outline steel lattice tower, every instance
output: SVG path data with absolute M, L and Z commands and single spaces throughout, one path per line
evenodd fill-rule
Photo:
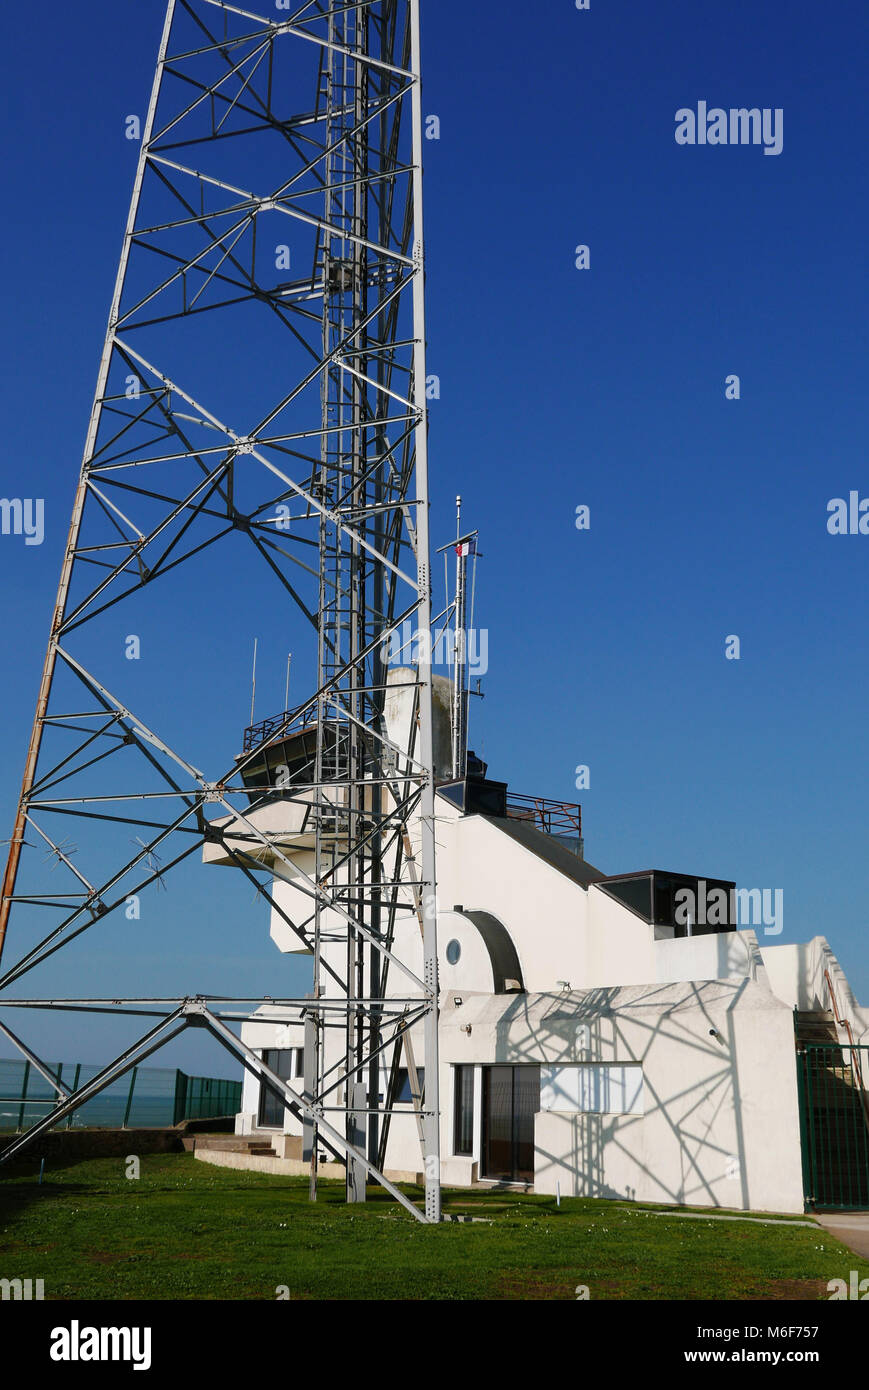
M 140 1041 L 72 1096 L 8 1025 L 2 1030 L 56 1087 L 57 1107 L 5 1150 L 6 1159 L 191 1023 L 204 1026 L 274 1089 L 307 1127 L 314 1191 L 319 1143 L 347 1161 L 348 1195 L 358 1196 L 362 1171 L 379 1180 L 416 1215 L 420 1213 L 382 1175 L 384 1102 L 378 1095 L 378 1067 L 413 1022 L 425 1021 L 425 1096 L 419 1107 L 426 1177 L 426 1220 L 440 1220 L 433 749 L 423 239 L 419 0 L 313 0 L 278 18 L 216 0 L 169 0 L 40 688 L 0 908 L 0 1006 L 114 1008 L 158 1019 Z M 281 915 L 314 959 L 314 998 L 274 1002 L 308 1015 L 311 1042 L 303 1094 L 275 1076 L 227 1025 L 251 1017 L 250 1000 L 198 996 L 169 1001 L 27 1000 L 8 993 L 18 980 L 204 846 L 218 844 L 276 911 L 268 881 L 286 869 L 308 894 L 304 916 Z M 231 540 L 274 581 L 275 623 L 311 633 L 305 699 L 247 736 L 231 770 L 209 778 L 102 675 L 91 629 L 110 608 L 143 600 L 166 576 Z M 304 800 L 311 814 L 314 871 L 301 877 L 282 836 L 261 828 L 256 811 L 276 795 L 272 783 L 250 784 L 265 746 L 315 727 L 316 753 L 281 789 L 288 804 Z M 413 746 L 398 750 L 386 736 L 384 642 L 410 617 L 419 633 Z M 419 980 L 390 949 L 402 913 L 419 921 L 425 976 Z M 323 1030 L 336 1019 L 337 990 L 344 1041 L 339 1066 L 323 1054 Z M 9 964 L 20 917 L 29 931 L 39 911 L 38 939 Z M 237 349 L 238 369 L 210 372 L 214 345 Z M 268 404 L 243 417 L 245 372 Z M 75 862 L 56 826 L 59 816 L 84 842 Z M 275 241 L 286 244 L 293 277 L 276 277 Z M 403 973 L 406 998 L 386 997 L 389 971 Z M 45 854 L 67 879 L 62 894 L 45 876 Z M 325 1117 L 343 1095 L 344 1124 Z M 129 853 L 131 828 L 142 849 Z

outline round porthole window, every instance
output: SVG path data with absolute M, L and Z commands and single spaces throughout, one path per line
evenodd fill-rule
M 451 965 L 456 965 L 460 959 L 461 953 L 461 946 L 457 939 L 453 939 L 447 944 L 446 951 L 446 956 L 447 962 Z

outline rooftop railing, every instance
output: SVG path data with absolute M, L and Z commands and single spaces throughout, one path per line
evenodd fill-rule
M 301 728 L 316 722 L 317 714 L 317 707 L 314 703 L 306 712 L 302 719 L 298 721 L 298 711 L 288 710 L 278 715 L 270 717 L 245 728 L 243 739 L 243 753 L 247 753 L 262 744 L 282 733 L 296 732 L 297 727 Z
M 514 819 L 526 821 L 545 833 L 560 836 L 574 836 L 581 840 L 582 830 L 580 805 L 546 798 L 525 795 L 508 792 L 506 802 L 507 816 Z

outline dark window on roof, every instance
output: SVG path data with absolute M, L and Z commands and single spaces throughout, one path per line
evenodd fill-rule
M 650 875 L 635 878 L 604 882 L 603 886 L 608 891 L 639 913 L 648 921 L 651 919 L 652 893 L 652 881 Z

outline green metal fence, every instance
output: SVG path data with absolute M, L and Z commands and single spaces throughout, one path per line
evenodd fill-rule
M 807 1043 L 800 1046 L 797 1055 L 805 1196 L 808 1204 L 815 1207 L 851 1210 L 869 1208 L 869 1046 L 846 1046 Z
M 242 1081 L 189 1076 L 176 1069 L 136 1067 L 61 1122 L 60 1128 L 138 1128 L 171 1126 L 187 1119 L 213 1118 L 232 1115 L 241 1109 Z M 0 1058 L 0 1131 L 21 1131 L 51 1113 L 57 1095 L 49 1082 L 28 1062 Z M 73 1092 L 97 1075 L 102 1068 L 75 1063 L 49 1063 L 48 1068 Z
M 178 1089 L 176 1093 L 176 1123 L 183 1119 L 214 1118 L 236 1114 L 241 1108 L 242 1082 L 189 1076 L 178 1071 Z

